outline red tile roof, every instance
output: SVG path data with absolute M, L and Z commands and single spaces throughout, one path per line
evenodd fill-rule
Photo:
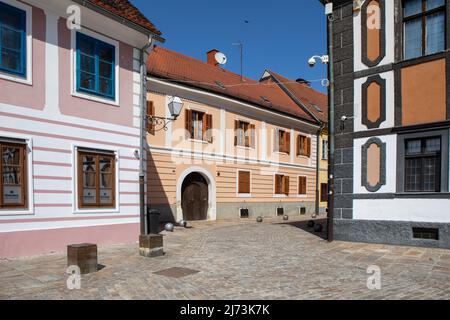
M 142 13 L 134 6 L 127 0 L 86 0 L 98 6 L 134 23 L 148 30 L 157 35 L 161 35 L 162 34 Z
M 147 65 L 148 73 L 153 76 L 169 80 L 175 83 L 206 90 L 225 96 L 233 98 L 264 108 L 290 115 L 300 119 L 315 123 L 315 119 L 297 105 L 276 83 L 263 83 L 244 77 L 242 82 L 240 75 L 231 72 L 204 62 L 170 50 L 162 47 L 156 46 L 150 56 Z M 221 88 L 222 84 L 226 89 Z
M 325 123 L 328 122 L 328 96 L 312 88 L 307 84 L 298 82 L 287 78 L 272 71 L 268 71 L 280 84 L 285 86 L 303 105 L 321 121 Z M 320 109 L 321 111 L 317 110 Z

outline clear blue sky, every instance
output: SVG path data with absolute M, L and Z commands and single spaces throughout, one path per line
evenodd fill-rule
M 313 54 L 326 54 L 326 23 L 323 7 L 318 0 L 227 0 L 223 1 L 211 0 L 130 0 L 162 31 L 167 43 L 162 45 L 168 48 L 199 59 L 205 60 L 207 51 L 211 49 L 218 49 L 227 55 L 228 62 L 225 68 L 236 73 L 240 73 L 240 58 L 239 47 L 232 44 L 240 41 L 244 41 L 244 75 L 254 79 L 259 79 L 266 67 L 291 79 L 304 78 L 310 80 L 326 78 L 326 68 L 321 64 L 311 69 L 306 62 Z M 325 91 L 318 82 L 314 82 L 313 87 L 320 90 Z

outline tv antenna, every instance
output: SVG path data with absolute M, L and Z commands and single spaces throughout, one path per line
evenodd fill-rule
M 244 43 L 241 41 L 237 42 L 239 43 L 233 43 L 232 45 L 241 47 L 240 48 L 240 62 L 241 66 L 240 67 L 241 71 L 240 73 L 241 77 L 241 81 L 243 81 L 243 55 Z

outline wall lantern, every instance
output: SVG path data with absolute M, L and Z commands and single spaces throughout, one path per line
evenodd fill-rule
M 170 101 L 168 105 L 171 117 L 169 118 L 160 117 L 152 115 L 148 115 L 147 117 L 149 122 L 154 129 L 154 131 L 158 131 L 162 130 L 167 131 L 168 129 L 168 125 L 169 123 L 174 121 L 178 118 L 181 113 L 183 108 L 183 104 L 182 100 L 178 97 L 174 96 Z M 159 130 L 155 128 L 160 127 Z

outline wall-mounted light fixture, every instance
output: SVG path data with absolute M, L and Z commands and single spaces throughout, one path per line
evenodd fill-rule
M 162 130 L 167 131 L 168 129 L 168 125 L 169 123 L 174 121 L 178 118 L 181 113 L 183 108 L 183 104 L 182 100 L 178 97 L 172 97 L 171 101 L 169 102 L 168 106 L 171 116 L 171 118 L 160 117 L 152 115 L 148 115 L 147 117 L 147 121 L 154 127 L 154 131 L 158 131 Z M 155 129 L 158 127 L 160 127 L 159 129 Z

